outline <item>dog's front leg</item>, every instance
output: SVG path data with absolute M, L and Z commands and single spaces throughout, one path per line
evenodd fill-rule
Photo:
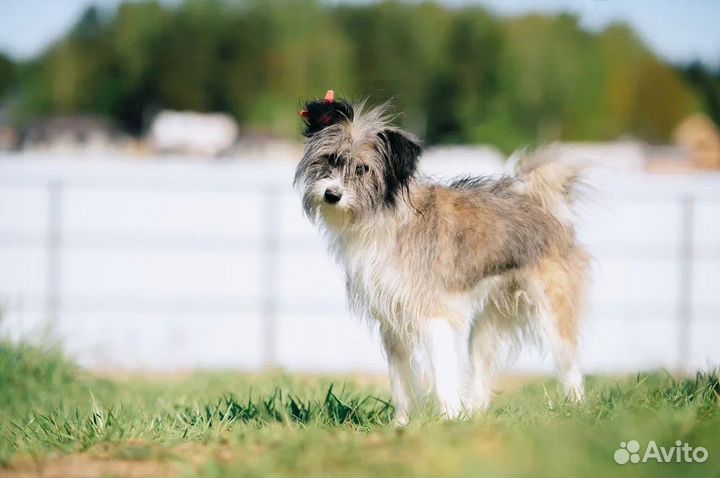
M 431 369 L 434 393 L 440 413 L 446 418 L 451 419 L 456 418 L 464 412 L 463 393 L 466 383 L 466 371 L 468 359 L 467 342 L 469 331 L 469 326 L 462 324 L 453 324 L 448 320 L 440 318 L 428 319 L 424 324 L 426 341 Z
M 412 367 L 412 354 L 407 345 L 398 340 L 395 334 L 391 331 L 381 328 L 381 333 L 384 350 L 388 364 L 388 368 L 392 402 L 395 409 L 394 423 L 398 426 L 403 426 L 407 424 L 413 411 L 416 398 L 415 396 L 414 373 Z

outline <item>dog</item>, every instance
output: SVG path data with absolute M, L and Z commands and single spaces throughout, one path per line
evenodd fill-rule
M 444 185 L 421 176 L 417 171 L 422 144 L 413 134 L 392 125 L 388 104 L 368 109 L 363 102 L 355 105 L 328 92 L 324 99 L 307 101 L 301 112 L 305 140 L 303 156 L 295 172 L 294 185 L 301 191 L 304 214 L 326 235 L 330 250 L 344 269 L 348 302 L 355 313 L 378 324 L 387 363 L 396 425 L 406 424 L 424 397 L 432 398 L 438 412 L 448 420 L 488 409 L 493 393 L 493 379 L 507 352 L 530 338 L 539 339 L 553 354 L 560 382 L 569 398 L 580 402 L 584 398 L 583 379 L 578 362 L 578 338 L 589 273 L 589 256 L 575 237 L 573 208 L 582 180 L 580 167 L 549 160 L 541 153 L 525 157 L 514 174 L 500 177 L 464 177 Z

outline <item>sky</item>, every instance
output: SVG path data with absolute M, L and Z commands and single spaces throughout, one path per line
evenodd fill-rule
M 613 21 L 623 21 L 631 25 L 652 49 L 665 59 L 676 64 L 687 63 L 697 59 L 714 68 L 720 67 L 720 0 L 486 0 L 482 1 L 454 0 L 440 0 L 445 4 L 452 5 L 481 4 L 501 15 L 519 15 L 534 12 L 547 13 L 570 12 L 578 15 L 584 27 L 594 30 L 601 29 Z M 93 4 L 112 8 L 124 0 L 0 0 L 0 50 L 17 59 L 26 59 L 38 54 L 53 41 L 62 36 L 87 6 Z M 344 0 L 331 0 L 330 3 L 339 3 Z

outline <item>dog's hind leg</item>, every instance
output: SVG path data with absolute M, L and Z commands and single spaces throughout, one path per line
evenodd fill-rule
M 587 258 L 582 251 L 576 251 L 561 260 L 546 259 L 540 265 L 539 269 L 542 286 L 541 294 L 543 295 L 538 302 L 538 315 L 541 335 L 546 345 L 552 352 L 557 370 L 559 380 L 567 396 L 576 401 L 582 401 L 584 397 L 583 379 L 579 362 L 579 328 L 584 307 Z
M 488 304 L 480 317 L 477 318 L 473 326 L 469 343 L 472 363 L 471 388 L 473 408 L 477 411 L 486 411 L 492 400 L 494 380 L 498 370 L 498 366 L 500 349 L 506 339 L 506 332 L 500 328 L 499 312 L 492 304 Z
M 544 330 L 543 334 L 545 343 L 551 350 L 557 371 L 558 377 L 564 392 L 569 399 L 579 402 L 584 399 L 583 377 L 580 369 L 578 347 L 578 331 L 568 323 L 568 317 L 556 312 L 544 311 L 542 319 Z

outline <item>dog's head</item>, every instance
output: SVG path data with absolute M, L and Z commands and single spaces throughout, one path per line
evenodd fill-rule
M 297 167 L 294 182 L 303 192 L 303 208 L 311 220 L 321 220 L 330 226 L 347 225 L 375 214 L 384 208 L 393 208 L 405 199 L 409 183 L 415 174 L 418 157 L 421 151 L 419 140 L 409 133 L 389 124 L 386 105 L 363 111 L 363 103 L 355 107 L 349 102 L 342 99 L 335 100 L 330 90 L 324 100 L 308 101 L 301 112 L 306 140 L 303 158 Z

